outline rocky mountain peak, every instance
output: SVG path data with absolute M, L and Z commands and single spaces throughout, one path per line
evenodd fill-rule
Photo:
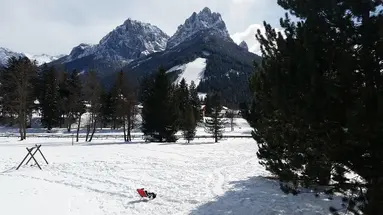
M 119 26 L 103 38 L 101 40 L 97 48 L 98 58 L 109 58 L 112 56 L 117 56 L 117 60 L 121 60 L 134 59 L 156 52 L 164 50 L 169 36 L 156 26 L 138 21 L 127 19 L 123 24 Z
M 26 56 L 22 53 L 14 52 L 9 49 L 1 47 L 0 48 L 0 66 L 2 66 L 3 64 L 3 66 L 7 64 L 9 58 L 14 57 L 18 58 L 20 57 L 24 57 Z
M 244 41 L 242 41 L 239 45 L 239 46 L 247 51 L 248 51 L 248 46 L 246 42 Z
M 95 60 L 100 60 L 106 62 L 127 62 L 152 53 L 164 50 L 169 36 L 156 26 L 146 23 L 130 19 L 127 19 L 124 23 L 117 27 L 101 39 L 98 44 L 94 45 L 82 43 L 72 49 L 69 55 L 64 58 L 64 62 L 68 62 L 88 56 Z
M 199 32 L 209 30 L 211 34 L 231 41 L 231 39 L 225 23 L 219 13 L 213 12 L 206 6 L 203 10 L 198 13 L 194 12 L 189 18 L 185 20 L 184 24 L 180 25 L 177 30 L 175 34 L 169 39 L 166 47 L 167 49 L 172 48 L 176 46 L 186 40 L 187 40 Z

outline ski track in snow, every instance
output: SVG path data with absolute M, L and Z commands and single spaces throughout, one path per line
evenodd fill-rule
M 222 171 L 226 169 L 237 168 L 244 166 L 249 163 L 257 159 L 253 158 L 250 158 L 250 159 L 238 164 L 226 166 L 221 167 L 214 170 L 212 175 L 208 178 L 213 178 L 213 179 L 209 181 L 212 193 L 215 196 L 220 196 L 224 194 L 225 193 L 225 189 L 224 187 L 226 180 L 225 181 L 226 178 Z
M 39 211 L 39 215 L 90 214 L 118 215 L 133 214 L 254 214 L 264 215 L 275 214 L 327 214 L 328 208 L 328 203 L 317 206 L 313 196 L 278 198 L 274 199 L 276 194 L 281 195 L 277 184 L 264 181 L 247 182 L 251 177 L 268 175 L 266 171 L 259 165 L 256 156 L 257 146 L 252 139 L 234 140 L 224 140 L 219 143 L 213 144 L 210 139 L 205 142 L 198 141 L 189 145 L 164 143 L 139 144 L 141 143 L 123 144 L 106 140 L 96 140 L 93 145 L 81 145 L 71 146 L 71 140 L 59 140 L 60 144 L 49 144 L 52 139 L 39 138 L 38 141 L 43 143 L 42 151 L 50 164 L 43 164 L 42 159 L 37 153 L 36 157 L 44 170 L 40 171 L 36 166 L 22 166 L 19 171 L 14 170 L 26 153 L 25 147 L 34 145 L 35 141 L 31 139 L 27 143 L 18 142 L 16 138 L 0 138 L 0 190 L 1 214 L 25 214 L 29 211 Z M 142 187 L 156 193 L 158 198 L 150 201 L 141 200 L 135 189 Z M 234 184 L 240 181 L 245 181 L 252 190 L 243 193 L 237 192 L 239 188 Z M 44 207 L 39 206 L 44 201 Z

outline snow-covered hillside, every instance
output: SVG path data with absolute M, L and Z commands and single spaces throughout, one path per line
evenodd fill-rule
M 15 58 L 23 57 L 27 57 L 32 61 L 36 60 L 37 65 L 39 66 L 45 63 L 48 63 L 55 60 L 56 60 L 63 56 L 62 55 L 56 56 L 52 56 L 45 54 L 39 54 L 35 55 L 26 53 L 18 53 L 6 48 L 0 47 L 0 66 L 2 65 L 6 65 L 7 62 L 10 57 L 17 57 Z
M 266 178 L 268 174 L 258 162 L 256 155 L 257 147 L 253 139 L 232 140 L 224 140 L 216 144 L 212 143 L 212 139 L 206 140 L 197 140 L 188 145 L 181 141 L 175 144 L 161 143 L 145 143 L 138 141 L 126 145 L 120 140 L 96 140 L 90 144 L 83 143 L 71 146 L 71 139 L 53 139 L 31 138 L 25 142 L 20 142 L 13 138 L 0 138 L 0 214 L 21 215 L 27 214 L 52 215 L 82 214 L 103 215 L 140 215 L 144 214 L 159 215 L 185 214 L 200 215 L 245 214 L 268 215 L 272 214 L 289 215 L 293 214 L 312 215 L 328 214 L 328 206 L 341 203 L 337 198 L 334 203 L 322 197 L 318 198 L 309 193 L 296 196 L 284 195 L 276 181 Z M 46 165 L 40 155 L 35 155 L 44 170 L 40 170 L 35 166 L 23 166 L 18 170 L 14 169 L 26 154 L 26 148 L 35 144 L 42 144 L 42 151 L 50 164 Z M 146 201 L 140 198 L 136 191 L 137 188 L 144 188 L 157 194 L 157 199 Z
M 0 66 L 8 64 L 7 63 L 9 58 L 13 57 L 20 58 L 18 57 L 23 57 L 26 56 L 22 53 L 19 53 L 11 51 L 11 50 L 6 48 L 0 47 Z
M 194 82 L 197 87 L 203 78 L 204 72 L 206 68 L 206 59 L 204 58 L 198 58 L 193 61 L 186 64 L 176 66 L 167 71 L 167 72 L 180 71 L 181 69 L 181 74 L 177 77 L 176 83 L 178 83 L 184 78 L 187 84 L 190 85 L 193 80 Z
M 26 55 L 31 61 L 36 60 L 37 65 L 39 65 L 39 66 L 45 63 L 48 63 L 58 59 L 64 55 L 54 56 L 52 56 L 45 54 L 32 55 L 32 54 L 25 53 L 25 57 Z

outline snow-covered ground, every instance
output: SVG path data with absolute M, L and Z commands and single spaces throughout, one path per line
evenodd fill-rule
M 0 138 L 0 214 L 15 215 L 33 214 L 46 215 L 63 215 L 74 214 L 91 215 L 180 214 L 255 214 L 259 215 L 282 214 L 329 214 L 328 209 L 331 204 L 339 206 L 339 201 L 331 202 L 324 198 L 315 198 L 313 194 L 302 194 L 298 196 L 285 195 L 280 191 L 278 182 L 265 178 L 268 174 L 258 162 L 256 155 L 257 146 L 253 139 L 230 139 L 214 144 L 211 139 L 196 140 L 189 144 L 180 141 L 176 143 L 145 143 L 137 140 L 132 143 L 122 143 L 122 140 L 96 140 L 91 143 L 82 142 L 73 146 L 70 139 L 58 139 L 30 138 L 23 143 L 14 138 Z M 18 170 L 14 170 L 26 154 L 26 148 L 35 144 L 42 144 L 41 149 L 50 164 L 45 164 L 39 154 L 35 155 L 44 170 L 40 170 L 35 166 L 23 166 Z M 157 198 L 150 201 L 143 201 L 135 191 L 142 187 L 157 194 Z

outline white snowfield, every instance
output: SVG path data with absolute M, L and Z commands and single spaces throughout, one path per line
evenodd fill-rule
M 193 61 L 189 62 L 190 63 L 175 66 L 168 70 L 167 73 L 172 72 L 179 70 L 183 71 L 182 72 L 179 76 L 175 82 L 178 84 L 182 79 L 185 79 L 185 81 L 190 87 L 190 85 L 193 80 L 195 84 L 197 87 L 203 78 L 206 67 L 206 59 L 204 58 L 197 58 Z
M 187 146 L 182 139 L 177 143 L 124 143 L 120 140 L 100 140 L 90 143 L 82 143 L 72 146 L 70 139 L 55 139 L 31 138 L 23 143 L 14 138 L 0 138 L 0 214 L 11 215 L 37 214 L 42 215 L 85 215 L 186 214 L 256 214 L 260 215 L 281 214 L 329 214 L 328 207 L 332 204 L 336 206 L 340 203 L 328 201 L 323 198 L 315 198 L 313 194 L 302 194 L 298 196 L 285 195 L 280 191 L 278 182 L 264 178 L 269 174 L 259 164 L 256 156 L 257 146 L 253 139 L 225 140 L 215 144 L 210 139 L 195 141 Z M 27 153 L 25 147 L 30 147 L 36 144 L 42 144 L 41 149 L 50 164 L 45 164 L 39 153 L 35 155 L 42 167 L 41 171 L 36 166 L 24 165 L 18 170 L 14 170 Z M 144 188 L 157 194 L 157 198 L 150 201 L 143 201 L 136 192 L 136 188 Z

